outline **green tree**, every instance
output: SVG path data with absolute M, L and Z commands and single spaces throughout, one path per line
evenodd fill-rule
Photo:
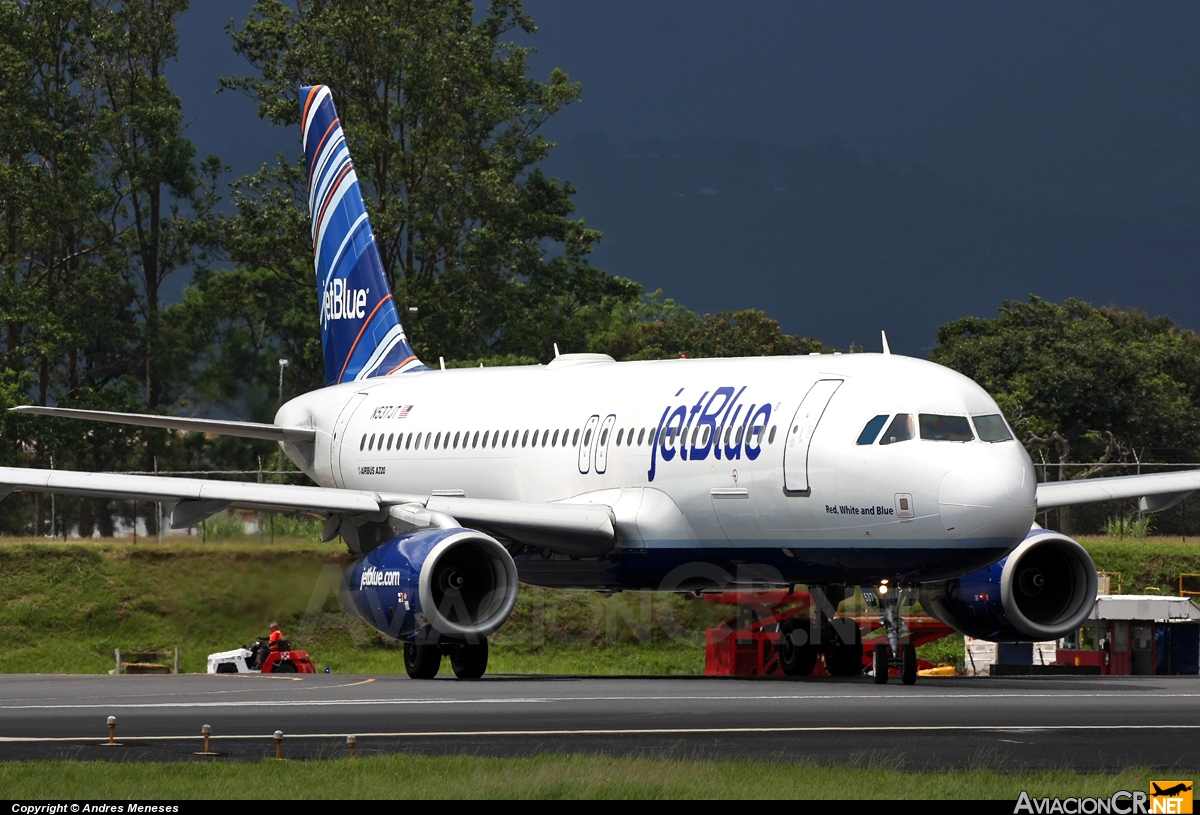
M 994 319 L 967 317 L 940 326 L 932 359 L 974 379 L 995 397 L 1035 460 L 1070 466 L 1058 468 L 1062 478 L 1090 477 L 1112 471 L 1112 463 L 1134 461 L 1193 461 L 1200 452 L 1200 337 L 1165 317 L 1152 318 L 1134 309 L 1099 308 L 1071 298 L 1060 305 L 1032 296 L 1029 302 L 1005 301 Z
M 608 331 L 595 334 L 591 348 L 612 354 L 616 359 L 640 359 L 769 356 L 818 353 L 830 350 L 817 340 L 796 337 L 784 333 L 777 322 L 761 310 L 751 309 L 699 315 L 669 299 L 663 302 L 660 291 L 645 297 L 637 309 L 614 309 L 613 322 Z
M 517 0 L 496 0 L 480 13 L 467 0 L 300 0 L 294 4 L 259 0 L 244 27 L 232 31 L 235 47 L 258 71 L 256 75 L 223 79 L 224 87 L 243 91 L 258 101 L 260 114 L 276 125 L 294 125 L 299 121 L 298 87 L 318 83 L 329 86 L 339 110 L 390 284 L 401 308 L 418 307 L 418 322 L 407 321 L 420 354 L 466 359 L 509 353 L 547 358 L 552 343 L 579 348 L 587 342 L 588 328 L 606 323 L 613 304 L 637 302 L 638 287 L 593 268 L 587 258 L 600 235 L 572 215 L 571 186 L 546 177 L 536 166 L 552 146 L 538 131 L 551 116 L 580 97 L 580 86 L 556 69 L 545 83 L 527 77 L 529 49 L 507 38 L 536 31 Z M 278 170 L 275 183 L 302 184 L 304 175 Z M 287 262 L 287 273 L 302 273 L 311 287 L 312 268 Z M 304 243 L 294 256 L 310 256 Z

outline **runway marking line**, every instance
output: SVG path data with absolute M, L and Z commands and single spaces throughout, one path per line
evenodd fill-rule
M 237 690 L 182 690 L 172 694 L 127 694 L 131 696 L 136 696 L 140 699 L 146 699 L 158 696 L 222 696 L 228 694 L 251 694 L 256 688 L 241 688 Z M 334 690 L 338 688 L 353 688 L 357 685 L 364 685 L 374 683 L 374 678 L 364 679 L 360 682 L 345 682 L 339 685 L 311 685 L 300 690 Z M 79 699 L 104 699 L 103 696 L 93 695 L 91 696 L 79 696 Z M 16 706 L 10 706 L 0 705 L 0 709 L 9 708 L 17 709 Z M 125 695 L 111 697 L 113 699 L 126 699 Z M 21 699 L 3 701 L 23 701 Z
M 1172 730 L 1191 731 L 1200 730 L 1200 725 L 1115 725 L 981 726 L 974 725 L 928 726 L 862 726 L 762 727 L 625 729 L 506 730 L 355 733 L 357 738 L 417 738 L 527 736 L 564 736 L 695 735 L 818 733 L 867 733 L 983 731 L 1001 733 L 1029 733 L 1075 731 L 1117 731 L 1144 730 L 1157 731 Z M 99 742 L 96 735 L 82 737 L 0 737 L 0 743 Z M 202 737 L 193 735 L 121 736 L 123 742 L 178 741 L 182 740 L 199 741 Z M 273 740 L 273 735 L 211 735 L 211 740 Z M 314 733 L 310 734 L 285 734 L 284 739 L 344 738 L 346 733 Z
M 0 704 L 0 710 L 40 710 L 137 709 L 229 707 L 306 707 L 384 705 L 397 706 L 552 704 L 566 702 L 651 702 L 674 701 L 687 702 L 712 701 L 756 702 L 845 700 L 855 702 L 867 700 L 900 700 L 910 703 L 926 700 L 1013 699 L 1026 700 L 1040 698 L 1129 698 L 1129 693 L 1064 693 L 964 694 L 922 694 L 806 695 L 716 696 L 605 696 L 549 697 L 396 699 L 391 698 L 358 699 L 270 700 L 122 703 L 97 704 L 11 705 Z M 1200 693 L 1178 693 L 1174 694 L 1154 694 L 1155 699 L 1200 698 Z

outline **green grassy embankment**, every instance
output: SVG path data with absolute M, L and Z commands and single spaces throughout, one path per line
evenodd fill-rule
M 280 539 L 273 545 L 247 540 L 201 543 L 192 539 L 158 544 L 123 540 L 52 543 L 43 540 L 0 542 L 0 629 L 7 647 L 0 651 L 0 672 L 102 673 L 114 668 L 113 649 L 180 648 L 183 671 L 203 672 L 206 654 L 250 643 L 272 619 L 279 621 L 293 643 L 310 651 L 320 671 L 397 673 L 403 670 L 401 651 L 370 628 L 341 610 L 337 597 L 338 579 L 350 560 L 341 546 Z M 732 614 L 732 609 L 673 595 L 618 594 L 608 599 L 594 592 L 562 592 L 523 587 L 514 615 L 493 639 L 489 670 L 494 673 L 617 674 L 697 674 L 703 670 L 703 630 Z M 1180 573 L 1200 572 L 1200 543 L 1154 538 L 1135 541 L 1084 540 L 1099 569 L 1120 573 L 1124 591 L 1141 591 L 1148 585 L 1173 595 Z M 920 655 L 933 662 L 962 662 L 962 638 L 954 637 L 923 647 Z
M 295 647 L 308 649 L 320 671 L 327 667 L 336 672 L 404 672 L 401 649 L 341 609 L 337 594 L 339 580 L 350 559 L 341 546 L 280 539 L 272 546 L 248 541 L 198 543 L 194 539 L 157 544 L 124 540 L 57 543 L 42 541 L 0 543 L 0 630 L 6 645 L 0 652 L 0 672 L 104 673 L 115 668 L 114 648 L 126 653 L 150 648 L 181 649 L 181 671 L 203 672 L 206 654 L 248 644 L 277 619 Z M 524 586 L 511 619 L 493 639 L 489 670 L 494 673 L 654 674 L 699 673 L 703 670 L 703 630 L 726 616 L 729 610 L 675 595 L 620 594 L 607 599 L 597 593 L 550 591 Z
M 512 799 L 616 798 L 633 799 L 827 798 L 935 800 L 958 799 L 1017 799 L 1023 789 L 1032 797 L 1107 797 L 1119 790 L 1147 790 L 1152 773 L 1136 768 L 1117 774 L 1079 774 L 1069 771 L 999 773 L 987 770 L 906 772 L 883 766 L 824 767 L 806 763 L 703 761 L 576 755 L 545 755 L 529 758 L 487 758 L 468 756 L 389 755 L 385 756 L 291 762 L 184 763 L 154 764 L 94 762 L 0 762 L 0 787 L 10 799 L 43 799 L 51 789 L 55 799 L 205 798 L 234 800 L 259 791 L 284 789 L 294 799 L 397 798 L 406 800 L 458 798 Z

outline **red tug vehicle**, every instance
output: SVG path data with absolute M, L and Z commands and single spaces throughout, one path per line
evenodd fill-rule
M 259 637 L 253 646 L 225 652 L 210 654 L 207 661 L 207 673 L 212 674 L 237 673 L 316 673 L 315 666 L 305 650 L 292 650 L 287 640 L 282 640 L 277 650 L 272 650 L 267 638 Z
M 725 622 L 706 631 L 705 675 L 785 675 L 780 659 L 780 633 L 812 613 L 813 599 L 807 591 L 764 591 L 760 592 L 729 592 L 703 595 L 706 601 L 713 604 L 738 606 L 739 614 L 733 625 Z M 855 674 L 872 668 L 876 644 L 887 644 L 886 634 L 876 615 L 848 616 L 855 620 L 861 630 L 861 665 Z M 949 626 L 929 616 L 905 615 L 909 641 L 914 648 L 955 633 Z M 829 675 L 825 659 L 817 659 L 809 675 L 818 676 Z M 938 667 L 925 660 L 916 659 L 916 671 Z M 890 676 L 901 676 L 902 667 L 889 665 Z M 841 665 L 833 671 L 838 675 L 848 674 Z

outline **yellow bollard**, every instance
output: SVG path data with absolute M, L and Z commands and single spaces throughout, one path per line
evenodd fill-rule
M 276 748 L 276 759 L 281 761 L 281 751 L 283 736 L 283 732 L 278 730 L 274 732 L 274 737 Z
M 349 754 L 352 759 L 355 755 L 356 735 L 347 735 L 347 743 L 349 750 Z
M 104 746 L 119 746 L 115 741 L 116 716 L 109 716 L 107 719 L 107 724 L 109 732 L 109 736 L 108 740 Z

